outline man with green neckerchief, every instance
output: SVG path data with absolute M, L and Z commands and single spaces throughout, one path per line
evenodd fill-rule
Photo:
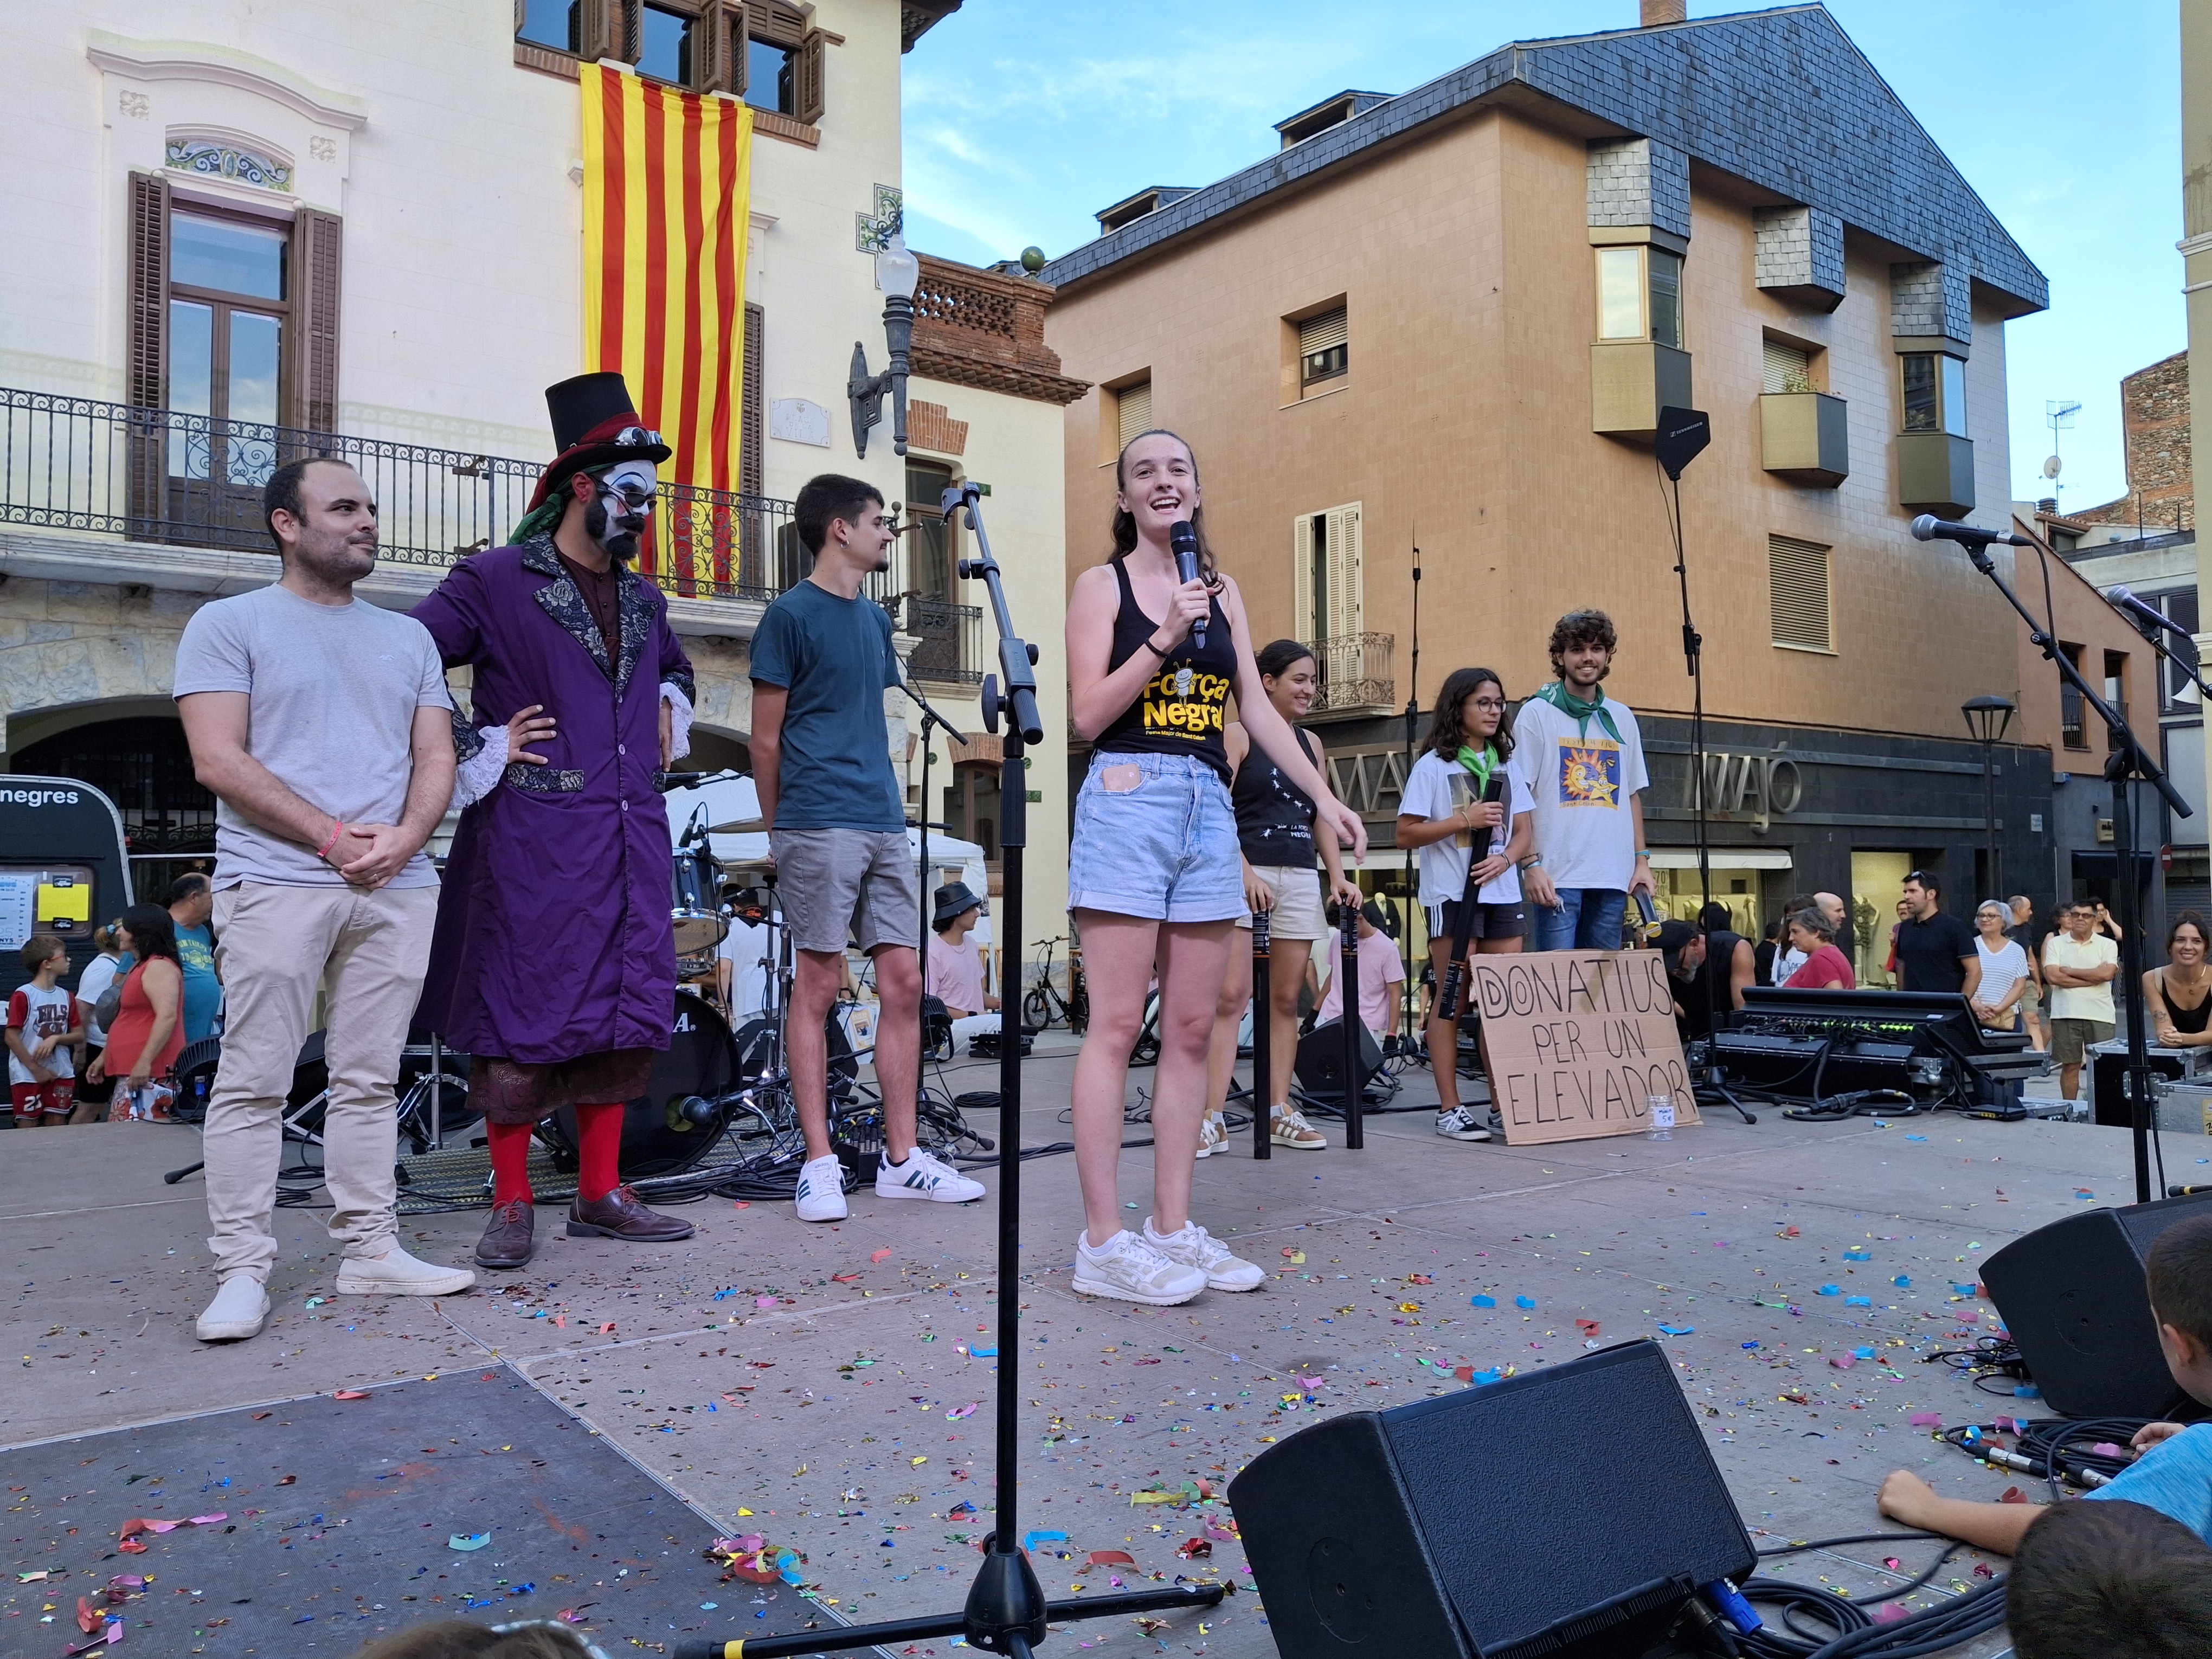
M 1649 783 L 1640 733 L 1633 712 L 1601 690 L 1618 641 L 1613 625 L 1603 611 L 1579 609 L 1560 618 L 1550 640 L 1550 657 L 1559 678 L 1527 700 L 1516 715 L 1517 745 L 1514 759 L 1534 799 L 1534 851 L 1521 860 L 1525 891 L 1533 905 L 1536 950 L 1620 950 L 1629 894 L 1654 892 L 1639 793 Z

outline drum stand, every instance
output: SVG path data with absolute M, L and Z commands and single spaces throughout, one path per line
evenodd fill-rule
M 990 1544 L 962 1613 L 781 1636 L 681 1641 L 670 1646 L 673 1659 L 723 1659 L 742 1649 L 746 1659 L 783 1659 L 958 1635 L 981 1651 L 1029 1659 L 1046 1635 L 1048 1622 L 1115 1618 L 1166 1607 L 1207 1608 L 1219 1604 L 1228 1587 L 1194 1584 L 1048 1603 L 1021 1543 L 1017 1517 L 1021 1434 L 1018 1327 L 1022 1288 L 1019 1255 L 1022 1044 L 1002 1036 L 1000 1058 L 1001 1129 L 999 1139 L 997 1356 L 995 1363 L 995 1516 Z M 978 556 L 960 562 L 961 575 L 986 583 L 1000 638 L 1000 675 L 985 677 L 981 698 L 986 729 L 995 732 L 1006 718 L 1000 793 L 1004 939 L 1018 941 L 1022 936 L 1026 823 L 1023 748 L 1043 739 L 1036 702 L 1034 648 L 1017 635 L 976 504 L 981 490 L 973 483 L 945 489 L 941 505 L 948 523 L 964 507 Z

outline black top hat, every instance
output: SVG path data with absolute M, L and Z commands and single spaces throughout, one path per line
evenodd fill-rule
M 933 932 L 941 931 L 952 921 L 971 909 L 980 908 L 984 902 L 964 881 L 957 881 L 937 889 L 934 895 L 932 928 Z
M 558 455 L 548 467 L 533 492 L 529 507 L 534 511 L 559 485 L 575 472 L 610 465 L 626 459 L 643 459 L 658 465 L 672 453 L 659 433 L 643 428 L 621 374 L 604 370 L 575 376 L 549 387 L 545 393 Z

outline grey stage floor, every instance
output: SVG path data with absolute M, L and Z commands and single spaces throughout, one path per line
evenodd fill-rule
M 1718 1115 L 1662 1146 L 1636 1139 L 1531 1149 L 1441 1141 L 1424 1113 L 1368 1119 L 1365 1150 L 1215 1158 L 1199 1169 L 1199 1218 L 1271 1270 L 1262 1291 L 1157 1310 L 1079 1299 L 1067 1285 L 1078 1212 L 1072 1159 L 1049 1157 L 1025 1167 L 1023 1518 L 1049 1595 L 1188 1577 L 1250 1583 L 1219 1506 L 1133 1503 L 1145 1492 L 1220 1486 L 1262 1447 L 1322 1415 L 1456 1389 L 1455 1368 L 1543 1367 L 1598 1341 L 1660 1335 L 1750 1528 L 1761 1543 L 1880 1528 L 1873 1496 L 1890 1468 L 1918 1468 L 1947 1492 L 1994 1498 L 2008 1483 L 1930 1439 L 1916 1413 L 1960 1422 L 2014 1409 L 1923 1357 L 1969 1340 L 1989 1307 L 1954 1291 L 2002 1242 L 2080 1207 L 2129 1200 L 2126 1136 L 2092 1126 L 1939 1118 L 1811 1126 L 1765 1112 L 1755 1127 Z M 442 1302 L 331 1297 L 336 1257 L 314 1211 L 281 1210 L 271 1327 L 256 1341 L 214 1349 L 192 1340 L 191 1319 L 211 1289 L 198 1182 L 164 1188 L 158 1172 L 197 1155 L 188 1130 L 99 1126 L 0 1135 L 0 1243 L 20 1275 L 6 1329 L 20 1373 L 0 1402 L 0 1446 L 104 1432 L 125 1447 L 132 1425 L 434 1376 L 496 1377 L 514 1405 L 514 1455 L 544 1456 L 566 1419 L 624 1456 L 696 1513 L 678 1534 L 754 1532 L 798 1549 L 825 1616 L 866 1620 L 959 1605 L 988 1522 L 994 1358 L 993 1199 L 967 1209 L 857 1197 L 848 1223 L 807 1227 L 782 1206 L 696 1204 L 696 1237 L 660 1250 L 560 1237 L 557 1212 L 541 1212 L 538 1261 Z M 82 1575 L 170 1571 L 209 1606 L 252 1594 L 189 1529 L 155 1539 L 147 1555 L 100 1559 L 144 1501 L 90 1480 L 66 1510 L 10 1493 L 18 1567 L 66 1562 L 72 1575 L 51 1626 L 20 1593 L 0 1624 L 0 1655 L 61 1653 Z M 1272 1656 L 1263 1612 L 1248 1588 L 1216 1613 L 1148 1631 L 1132 1620 L 1072 1628 L 1047 1650 Z M 1927 1547 L 1869 1546 L 1797 1559 L 1790 1571 L 1875 1601 L 1929 1559 Z M 1060 1139 L 1070 1061 L 1064 1047 L 1031 1062 L 1028 1141 Z M 464 1261 L 482 1214 L 408 1218 L 406 1243 L 425 1256 Z M 665 1641 L 666 1618 L 593 1608 L 603 1639 Z M 1147 1208 L 1148 1153 L 1126 1153 L 1121 1190 L 1133 1225 Z M 2173 1179 L 2203 1178 L 2212 1142 L 2167 1139 Z M 554 1541 L 560 1525 L 520 1499 L 501 1524 Z M 243 1653 L 234 1627 L 160 1650 Z M 167 1515 L 224 1506 L 171 1486 Z M 491 1516 L 424 1514 L 439 1538 Z M 1978 1557 L 1964 1553 L 1935 1587 L 1972 1583 Z M 1135 1565 L 1083 1571 L 1092 1550 L 1124 1551 Z M 1542 1501 L 1541 1492 L 1478 1494 L 1474 1506 Z M 735 1635 L 755 1609 L 714 1595 Z M 87 1473 L 127 1457 L 87 1440 Z M 2001 1635 L 1960 1650 L 1981 1659 L 2006 1650 Z M 975 1070 L 948 1079 L 955 1089 L 989 1086 Z

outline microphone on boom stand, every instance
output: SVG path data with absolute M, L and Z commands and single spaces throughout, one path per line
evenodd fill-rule
M 1177 520 L 1171 526 L 1170 534 L 1170 546 L 1175 557 L 1180 581 L 1184 584 L 1198 580 L 1200 574 L 1199 544 L 1194 526 L 1188 520 Z M 1202 617 L 1193 623 L 1191 636 L 1198 649 L 1205 649 L 1208 622 Z

